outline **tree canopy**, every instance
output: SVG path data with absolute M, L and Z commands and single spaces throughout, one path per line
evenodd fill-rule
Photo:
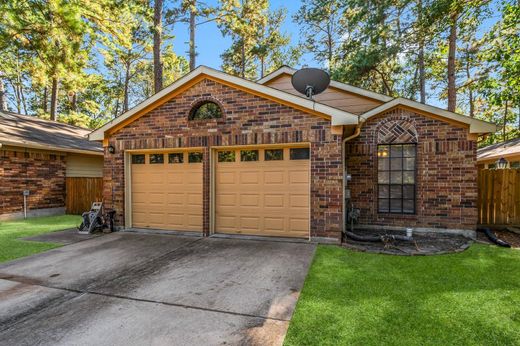
M 268 0 L 218 0 L 208 4 L 202 0 L 11 0 L 0 2 L 0 52 L 0 110 L 9 110 L 93 128 L 110 119 L 116 117 L 194 68 L 199 47 L 196 32 L 208 22 L 215 22 L 220 31 L 212 34 L 229 37 L 229 46 L 222 47 L 221 70 L 255 81 L 283 65 L 299 67 L 303 56 L 329 72 L 334 79 L 377 92 L 434 104 L 460 113 L 494 122 L 502 126 L 501 130 L 485 139 L 484 144 L 520 137 L 520 3 L 516 0 L 303 0 L 290 17 L 285 7 L 273 8 Z M 172 43 L 180 24 L 190 25 L 186 54 L 179 54 Z M 284 28 L 289 24 L 299 27 L 298 37 L 291 37 Z M 496 19 L 490 24 L 490 16 Z

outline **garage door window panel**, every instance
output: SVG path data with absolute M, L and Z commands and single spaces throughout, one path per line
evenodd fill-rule
M 203 153 L 201 152 L 190 152 L 188 155 L 188 162 L 191 163 L 201 163 L 203 160 Z
M 163 164 L 164 162 L 164 154 L 150 154 L 149 159 L 149 163 L 152 164 Z
M 280 161 L 284 159 L 283 149 L 268 149 L 270 150 L 265 150 L 264 160 L 267 161 Z
M 241 161 L 245 162 L 254 161 L 258 161 L 259 159 L 259 154 L 258 150 L 241 150 L 240 154 L 241 156 Z
M 218 154 L 218 162 L 235 162 L 236 160 L 236 155 L 235 151 L 219 151 Z
M 291 148 L 290 151 L 290 159 L 293 160 L 308 160 L 310 157 L 310 152 L 309 148 Z
M 143 154 L 136 154 L 132 155 L 132 164 L 145 164 L 145 155 Z
M 168 163 L 171 164 L 182 164 L 184 161 L 184 153 L 171 153 L 169 154 L 168 155 Z

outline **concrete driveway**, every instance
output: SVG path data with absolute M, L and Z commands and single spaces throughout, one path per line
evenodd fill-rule
M 43 253 L 0 265 L 0 345 L 193 345 L 248 344 L 276 345 L 282 343 L 315 249 L 314 244 L 258 240 L 208 238 L 168 235 L 127 233 L 121 232 L 87 240 Z

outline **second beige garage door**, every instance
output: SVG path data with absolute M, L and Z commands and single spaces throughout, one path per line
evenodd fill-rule
M 193 231 L 202 232 L 203 220 L 202 156 L 202 152 L 179 152 L 175 153 L 131 154 L 131 185 L 132 227 L 182 231 Z
M 221 233 L 308 238 L 310 226 L 310 175 L 309 148 L 270 148 L 268 149 L 238 149 L 217 151 L 215 182 L 215 232 Z

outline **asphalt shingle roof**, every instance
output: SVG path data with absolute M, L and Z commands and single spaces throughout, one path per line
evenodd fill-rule
M 0 143 L 7 145 L 26 147 L 39 147 L 57 150 L 70 151 L 90 151 L 94 153 L 102 153 L 102 143 L 89 141 L 87 137 L 91 130 L 53 121 L 41 119 L 33 116 L 27 116 L 9 112 L 0 112 Z

